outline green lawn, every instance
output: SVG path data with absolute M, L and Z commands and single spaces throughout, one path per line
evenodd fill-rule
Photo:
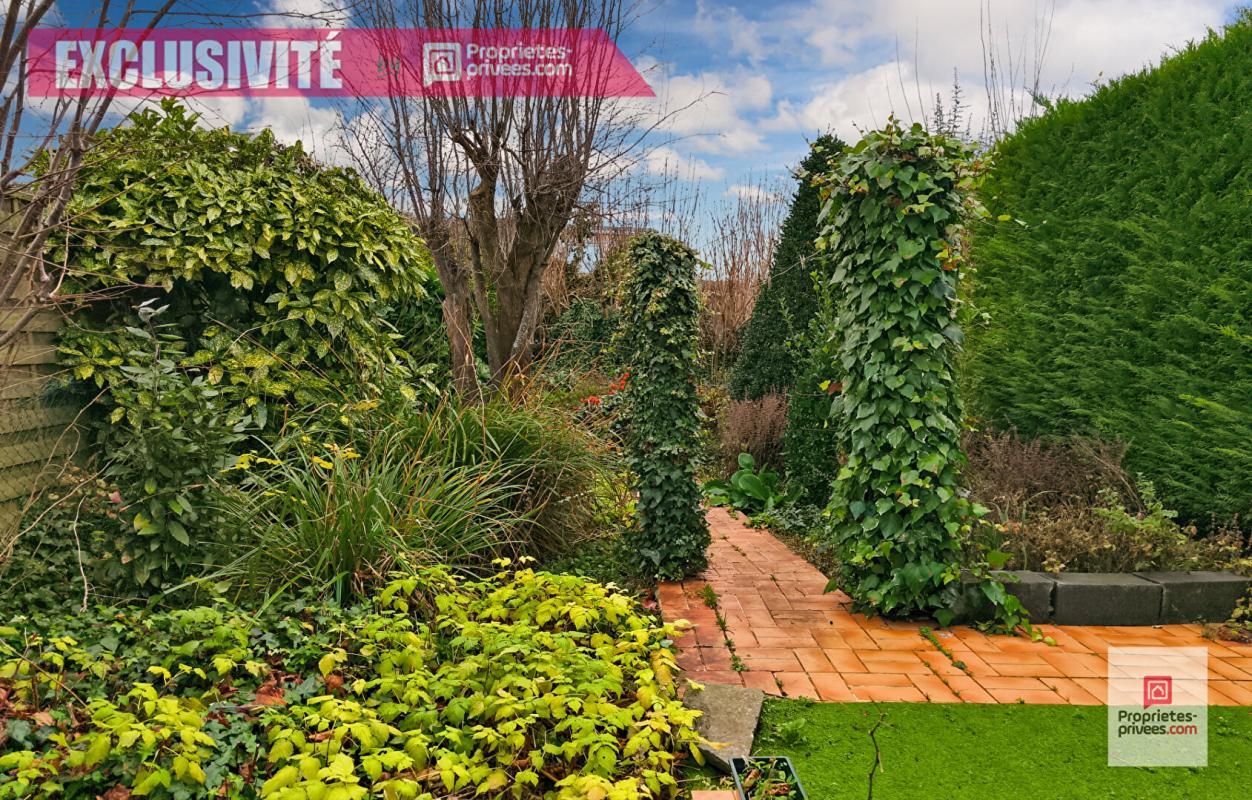
M 1147 769 L 1107 768 L 1105 707 L 998 705 L 883 704 L 825 704 L 777 699 L 766 703 L 755 748 L 758 753 L 791 756 L 810 800 L 859 800 L 867 797 L 867 777 L 875 756 L 868 730 L 882 717 L 876 736 L 883 764 L 874 781 L 874 800 L 1092 800 L 1096 798 L 1221 800 L 1252 797 L 1252 708 L 1210 708 L 1209 767 L 1202 769 L 1172 768 Z

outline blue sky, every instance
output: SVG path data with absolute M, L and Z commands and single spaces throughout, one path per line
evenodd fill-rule
M 970 107 L 972 132 L 977 135 L 986 115 L 983 38 L 989 40 L 1005 65 L 1010 57 L 1031 66 L 1041 52 L 1040 87 L 1047 95 L 1081 96 L 1097 83 L 1156 62 L 1164 54 L 1230 19 L 1234 5 L 1220 0 L 1012 0 L 927 2 L 923 0 L 822 0 L 776 4 L 706 0 L 657 0 L 652 12 L 644 15 L 622 43 L 660 93 L 678 108 L 703 91 L 711 94 L 669 127 L 683 138 L 672 145 L 674 155 L 711 179 L 733 185 L 751 171 L 780 169 L 804 156 L 805 140 L 828 128 L 853 141 L 859 129 L 879 125 L 890 111 L 903 118 L 930 116 L 936 91 L 948 100 L 956 69 Z M 1020 69 L 1016 86 L 1034 69 Z M 989 13 L 991 33 L 980 38 Z
M 706 196 L 723 197 L 762 181 L 786 181 L 786 170 L 804 156 L 807 141 L 826 129 L 854 141 L 858 129 L 878 125 L 892 112 L 904 119 L 930 116 L 936 91 L 947 101 L 956 69 L 969 104 L 971 131 L 978 135 L 986 116 L 983 39 L 990 42 L 1003 66 L 1017 65 L 1011 85 L 1020 88 L 1039 62 L 1040 87 L 1046 95 L 1082 96 L 1097 82 L 1140 68 L 1232 18 L 1234 4 L 1220 0 L 806 0 L 776 3 L 716 0 L 640 0 L 631 7 L 632 22 L 620 45 L 659 94 L 644 110 L 664 118 L 652 151 L 637 169 L 648 174 L 670 173 L 700 180 Z M 300 98 L 253 100 L 231 98 L 206 104 L 206 120 L 245 129 L 271 128 L 283 139 L 301 138 L 323 157 L 334 161 L 333 131 L 344 122 L 338 108 Z M 352 0 L 183 0 L 182 9 L 197 14 L 242 15 L 242 19 L 220 16 L 217 25 L 258 24 L 245 16 L 257 11 L 320 12 Z M 58 0 L 61 19 L 73 25 L 95 4 L 89 0 Z M 203 18 L 182 17 L 179 24 L 203 24 Z

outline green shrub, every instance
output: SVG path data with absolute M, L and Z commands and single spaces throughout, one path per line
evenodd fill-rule
M 224 526 L 215 506 L 219 479 L 254 426 L 248 414 L 240 414 L 201 372 L 179 368 L 185 354 L 181 337 L 167 333 L 168 326 L 152 324 L 120 331 L 113 342 L 128 362 L 111 383 L 112 411 L 108 417 L 88 424 L 97 458 L 87 460 L 91 475 L 71 463 L 60 467 L 72 475 L 31 508 L 19 527 L 11 563 L 0 558 L 0 594 L 13 601 L 22 593 L 42 594 L 75 574 L 98 591 L 115 598 L 156 591 L 213 562 L 198 541 L 206 530 L 218 535 Z M 40 566 L 32 572 L 30 558 L 38 552 L 40 561 L 61 563 L 68 571 L 50 575 Z
M 131 794 L 166 798 L 263 797 L 269 800 L 379 796 L 426 800 L 451 796 L 587 798 L 676 796 L 675 767 L 698 739 L 692 727 L 697 714 L 682 707 L 674 681 L 673 626 L 658 624 L 628 598 L 585 580 L 520 570 L 464 583 L 437 569 L 394 581 L 367 605 L 344 610 L 308 599 L 279 601 L 259 610 L 220 605 L 160 613 L 112 609 L 51 621 L 18 618 L 0 628 L 0 691 L 6 699 L 5 739 L 0 744 L 0 796 L 91 796 Z
M 642 573 L 662 579 L 678 579 L 704 568 L 710 537 L 695 478 L 695 465 L 700 439 L 699 408 L 693 371 L 696 358 L 698 303 L 696 285 L 697 256 L 689 247 L 660 235 L 643 234 L 632 241 L 629 251 L 632 271 L 626 294 L 626 334 L 631 354 L 631 380 L 628 388 L 629 418 L 629 457 L 638 493 L 637 522 L 630 541 Z
M 548 368 L 585 372 L 591 370 L 614 372 L 625 362 L 619 348 L 621 312 L 614 307 L 594 298 L 575 298 L 566 309 L 549 324 L 545 332 L 554 361 Z
M 1162 500 L 1187 520 L 1207 527 L 1213 514 L 1221 521 L 1252 513 L 1252 307 L 1252 231 L 1235 221 L 1246 218 L 1252 175 L 1246 166 L 1252 158 L 1252 24 L 1245 15 L 1225 32 L 1188 46 L 1156 67 L 1107 83 L 1081 102 L 1064 102 L 1002 143 L 985 187 L 988 205 L 1021 221 L 983 225 L 976 230 L 971 254 L 977 268 L 972 301 L 989 316 L 986 326 L 971 328 L 965 370 L 970 410 L 993 426 L 1015 428 L 1028 437 L 1081 435 L 1128 442 L 1126 466 L 1154 482 Z
M 47 257 L 70 265 L 74 283 L 68 289 L 94 302 L 73 312 L 75 324 L 62 336 L 62 361 L 80 379 L 107 390 L 128 360 L 113 338 L 124 326 L 141 327 L 147 317 L 136 307 L 140 300 L 170 307 L 161 320 L 186 341 L 182 368 L 199 370 L 235 404 L 266 425 L 271 404 L 321 402 L 349 377 L 356 393 L 378 392 L 397 374 L 411 377 L 424 366 L 394 345 L 395 330 L 381 315 L 409 316 L 412 325 L 429 327 L 429 320 L 417 321 L 409 303 L 423 304 L 431 316 L 438 306 L 425 292 L 433 273 L 429 252 L 400 215 L 350 171 L 319 166 L 297 146 L 280 146 L 268 130 L 254 136 L 196 127 L 197 118 L 172 101 L 164 101 L 161 112 L 148 110 L 131 115 L 127 124 L 100 134 L 76 186 L 69 212 L 77 222 L 71 233 L 55 237 Z
M 962 337 L 956 318 L 960 231 L 977 173 L 968 146 L 957 140 L 927 133 L 918 123 L 905 131 L 893 119 L 883 130 L 871 132 L 839 159 L 825 180 L 827 200 L 819 246 L 827 248 L 838 293 L 831 369 L 832 415 L 845 462 L 838 472 L 830 501 L 832 537 L 842 564 L 844 588 L 859 605 L 886 614 L 934 613 L 945 624 L 959 593 L 964 544 L 977 512 L 961 494 L 961 412 L 951 364 Z M 988 581 L 984 589 L 989 599 L 1005 607 L 1004 586 Z
M 828 159 L 845 146 L 835 136 L 823 135 L 816 139 L 797 173 L 798 187 L 780 234 L 768 280 L 757 296 L 752 315 L 740 334 L 741 348 L 731 374 L 730 389 L 732 398 L 754 400 L 773 393 L 789 393 L 797 377 L 796 341 L 804 336 L 817 309 L 813 291 L 813 272 L 822 268 L 816 257 L 814 244 L 819 232 L 818 216 L 821 206 L 819 189 L 812 184 L 812 176 L 824 169 Z
M 53 236 L 46 257 L 70 266 L 67 293 L 83 301 L 60 334 L 59 357 L 89 409 L 78 421 L 92 463 L 124 500 L 114 515 L 74 520 L 107 534 L 109 567 L 100 588 L 126 595 L 169 587 L 192 573 L 205 560 L 195 543 L 213 542 L 224 530 L 211 505 L 222 471 L 245 447 L 245 431 L 270 441 L 291 413 L 334 398 L 431 397 L 442 368 L 396 345 L 429 343 L 439 305 L 425 290 L 434 279 L 429 254 L 398 213 L 349 171 L 319 167 L 297 147 L 280 146 L 267 131 L 255 136 L 196 127 L 196 117 L 171 100 L 97 136 L 67 211 L 76 225 Z M 389 318 L 408 327 L 399 333 Z
M 1247 594 L 1237 602 L 1230 619 L 1218 627 L 1216 631 L 1218 638 L 1238 642 L 1244 644 L 1252 644 L 1252 589 Z
M 96 554 L 96 576 L 102 586 L 139 591 L 160 589 L 206 563 L 205 554 L 193 539 L 205 531 L 222 531 L 222 521 L 214 506 L 217 477 L 234 462 L 234 452 L 252 426 L 252 416 L 235 414 L 220 389 L 209 383 L 202 372 L 181 370 L 178 363 L 186 356 L 180 337 L 164 333 L 165 327 L 129 328 L 118 340 L 136 343 L 125 355 L 130 367 L 119 371 L 110 385 L 111 415 L 94 429 L 94 444 L 107 454 L 101 474 L 108 485 L 119 488 L 113 515 L 90 515 L 79 519 L 106 532 L 107 550 Z
M 339 603 L 361 595 L 403 564 L 422 566 L 445 564 L 464 569 L 483 568 L 494 558 L 519 553 L 520 519 L 509 503 L 523 488 L 507 483 L 499 463 L 485 462 L 472 466 L 458 466 L 432 446 L 419 453 L 409 448 L 404 434 L 382 431 L 360 452 L 331 443 L 301 442 L 283 451 L 281 459 L 257 458 L 250 477 L 237 491 L 228 492 L 222 499 L 226 529 L 237 534 L 218 545 L 239 556 L 214 578 L 227 580 L 252 594 L 278 591 L 291 586 L 330 589 Z

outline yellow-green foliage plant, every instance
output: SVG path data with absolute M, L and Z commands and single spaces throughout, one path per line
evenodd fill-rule
M 158 613 L 111 610 L 46 624 L 19 617 L 0 629 L 0 695 L 6 699 L 6 737 L 0 745 L 0 797 L 150 796 L 155 798 L 260 797 L 269 800 L 357 800 L 368 796 L 430 800 L 443 797 L 574 798 L 656 798 L 677 796 L 676 767 L 696 750 L 695 717 L 677 698 L 672 641 L 680 631 L 646 614 L 631 598 L 580 578 L 539 573 L 500 562 L 501 571 L 481 581 L 463 581 L 438 568 L 395 580 L 363 607 L 347 610 L 281 597 L 269 608 L 254 612 L 223 606 Z
M 678 579 L 703 569 L 710 538 L 695 474 L 695 458 L 700 446 L 699 406 L 694 373 L 697 354 L 697 321 L 699 306 L 696 283 L 697 256 L 687 245 L 657 234 L 643 234 L 632 241 L 628 252 L 632 268 L 625 307 L 627 344 L 631 353 L 631 375 L 628 390 L 629 456 L 638 495 L 636 523 L 628 540 L 642 574 L 661 579 Z
M 830 260 L 835 330 L 824 387 L 832 398 L 831 416 L 842 458 L 830 502 L 830 533 L 842 564 L 843 588 L 864 608 L 891 615 L 931 613 L 946 624 L 961 599 L 965 541 L 982 512 L 963 496 L 959 473 L 965 461 L 960 445 L 962 414 L 952 364 L 963 337 L 957 321 L 957 288 L 962 262 L 960 239 L 966 215 L 979 209 L 973 195 L 980 169 L 971 148 L 958 140 L 928 133 L 918 123 L 905 130 L 894 119 L 833 161 L 825 181 L 822 234 L 817 244 Z M 986 578 L 980 587 L 988 600 L 1013 622 L 1021 606 L 999 583 Z

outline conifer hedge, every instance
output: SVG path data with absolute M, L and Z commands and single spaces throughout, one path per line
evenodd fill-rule
M 811 274 L 818 267 L 813 244 L 818 235 L 818 216 L 821 206 L 818 188 L 812 185 L 812 176 L 824 169 L 829 158 L 845 145 L 832 135 L 822 135 L 815 140 L 797 175 L 798 187 L 782 229 L 768 280 L 759 293 L 752 314 L 742 333 L 740 354 L 733 368 L 730 383 L 730 395 L 736 399 L 758 399 L 766 394 L 790 392 L 803 361 L 796 358 L 793 345 L 796 339 L 805 336 L 818 307 Z
M 1128 442 L 1127 467 L 1151 480 L 1162 498 L 1189 521 L 1252 516 L 1252 224 L 1252 22 L 1246 14 L 1236 24 L 1145 71 L 1110 83 L 1082 102 L 1064 102 L 1004 142 L 984 192 L 991 212 L 1021 221 L 987 223 L 976 234 L 972 256 L 978 269 L 973 300 L 990 322 L 970 332 L 965 369 L 970 409 L 989 424 L 1015 427 L 1027 435 L 1093 434 Z
M 631 353 L 631 379 L 628 390 L 629 459 L 638 495 L 636 524 L 629 539 L 641 573 L 659 579 L 679 579 L 704 569 L 710 537 L 696 480 L 695 459 L 700 443 L 699 408 L 695 380 L 698 334 L 697 256 L 689 247 L 672 239 L 651 233 L 634 238 L 628 251 L 632 270 L 627 286 L 625 306 L 627 345 Z
M 838 439 L 831 418 L 831 400 L 829 392 L 838 334 L 834 319 L 834 293 L 838 288 L 830 284 L 828 275 L 812 289 L 818 298 L 818 307 L 806 334 L 798 338 L 796 350 L 808 352 L 798 363 L 796 379 L 789 395 L 786 424 L 783 437 L 783 457 L 788 495 L 806 505 L 825 506 L 830 496 L 832 483 L 839 469 Z

